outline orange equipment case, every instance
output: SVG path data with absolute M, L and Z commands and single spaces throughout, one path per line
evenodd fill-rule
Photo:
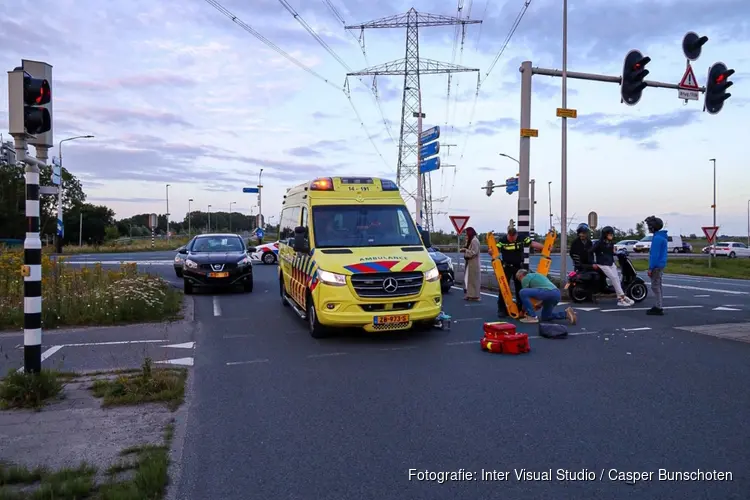
M 484 337 L 480 340 L 481 349 L 490 352 L 509 354 L 529 353 L 530 347 L 527 334 L 521 333 L 517 333 L 515 325 L 505 322 L 492 322 L 484 324 Z

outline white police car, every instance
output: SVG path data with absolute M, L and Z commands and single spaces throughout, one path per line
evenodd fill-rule
M 273 264 L 278 262 L 279 241 L 256 246 L 255 251 L 250 254 L 251 260 L 260 261 L 265 264 Z

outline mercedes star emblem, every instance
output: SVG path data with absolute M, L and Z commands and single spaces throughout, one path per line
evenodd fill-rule
M 388 293 L 394 293 L 398 288 L 398 284 L 396 279 L 391 277 L 384 279 L 383 285 L 383 289 Z

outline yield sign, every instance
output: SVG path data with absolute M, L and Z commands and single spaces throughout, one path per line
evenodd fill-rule
M 689 64 L 678 86 L 683 89 L 688 90 L 699 90 L 700 88 L 698 84 L 694 73 L 692 68 Z
M 449 216 L 450 219 L 454 227 L 459 235 L 462 233 L 467 224 L 469 220 L 469 216 Z
M 707 239 L 709 244 L 711 244 L 714 240 L 718 231 L 719 227 L 714 226 L 711 226 L 707 227 L 702 227 L 702 229 Z

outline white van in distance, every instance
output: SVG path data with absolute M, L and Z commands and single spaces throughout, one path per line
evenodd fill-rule
M 668 252 L 675 253 L 680 252 L 683 246 L 683 242 L 681 236 L 677 235 L 677 236 L 668 235 Z M 633 251 L 637 253 L 646 252 L 650 251 L 651 242 L 653 237 L 652 235 L 648 235 L 640 240 L 640 241 L 633 246 Z

